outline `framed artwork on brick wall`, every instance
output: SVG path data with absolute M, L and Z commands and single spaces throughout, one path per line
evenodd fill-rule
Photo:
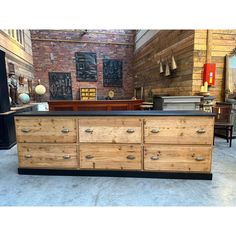
M 122 87 L 122 80 L 123 68 L 122 70 L 123 65 L 122 60 L 110 59 L 103 59 L 103 83 L 104 87 Z
M 97 64 L 96 53 L 86 52 L 77 52 L 76 54 L 75 52 L 76 68 L 76 76 L 78 81 L 97 81 Z
M 50 96 L 50 100 L 72 100 L 72 90 L 71 73 L 59 72 L 49 72 L 49 86 Z

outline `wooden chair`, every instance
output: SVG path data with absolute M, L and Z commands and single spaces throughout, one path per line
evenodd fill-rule
M 224 130 L 225 132 L 225 136 L 228 144 L 229 141 L 229 147 L 233 146 L 232 145 L 232 141 L 233 125 L 231 121 L 231 107 L 229 106 L 220 106 L 216 105 L 216 106 L 212 108 L 212 110 L 215 114 L 215 118 L 214 133 L 214 139 L 215 137 L 215 131 L 218 130 Z

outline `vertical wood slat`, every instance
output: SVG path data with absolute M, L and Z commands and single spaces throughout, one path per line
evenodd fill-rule
M 207 63 L 211 63 L 212 53 L 212 48 L 213 38 L 213 34 L 212 30 L 207 30 L 207 58 L 206 56 Z

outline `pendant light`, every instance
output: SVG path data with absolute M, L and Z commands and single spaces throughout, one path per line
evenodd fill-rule
M 171 64 L 171 68 L 172 70 L 176 70 L 177 68 L 176 62 L 173 54 L 173 49 L 172 51 Z
M 163 67 L 162 61 L 160 56 L 160 74 L 162 74 L 164 72 Z
M 168 59 L 166 62 L 165 72 L 165 76 L 169 76 L 170 74 L 170 70 L 168 62 Z

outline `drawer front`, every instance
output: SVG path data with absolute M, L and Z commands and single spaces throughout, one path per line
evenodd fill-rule
M 155 145 L 157 146 L 151 145 L 146 145 L 144 148 L 144 170 L 161 171 L 189 172 L 211 172 L 211 155 L 212 155 L 210 146 L 194 146 L 194 147 L 183 145 Z
M 131 170 L 141 170 L 141 147 L 138 145 L 115 145 L 111 144 L 109 145 L 105 145 L 82 144 L 80 147 L 80 169 L 96 169 Z
M 144 142 L 147 143 L 172 144 L 212 144 L 213 139 L 214 119 L 213 117 L 157 117 L 154 119 L 145 119 L 144 124 Z
M 32 143 L 36 142 L 45 143 L 76 143 L 77 139 L 76 128 L 76 119 L 70 118 L 60 118 L 54 117 L 56 118 L 49 117 L 45 118 L 37 117 L 30 118 L 15 118 L 16 131 L 17 141 L 22 143 L 23 142 L 27 142 Z
M 32 168 L 36 167 L 37 168 L 51 168 L 64 169 L 66 168 L 71 169 L 75 169 L 79 167 L 78 162 L 77 153 L 77 149 L 76 145 L 60 145 L 54 144 L 56 145 L 50 144 L 18 144 L 18 146 L 19 166 L 21 167 L 28 168 L 26 167 Z
M 79 119 L 79 136 L 80 142 L 93 143 L 93 142 L 108 143 L 141 143 L 141 123 L 142 125 L 141 119 L 136 119 L 132 118 L 130 119 L 120 118 L 116 118 L 100 118 L 92 119 L 94 118 L 84 119 Z

